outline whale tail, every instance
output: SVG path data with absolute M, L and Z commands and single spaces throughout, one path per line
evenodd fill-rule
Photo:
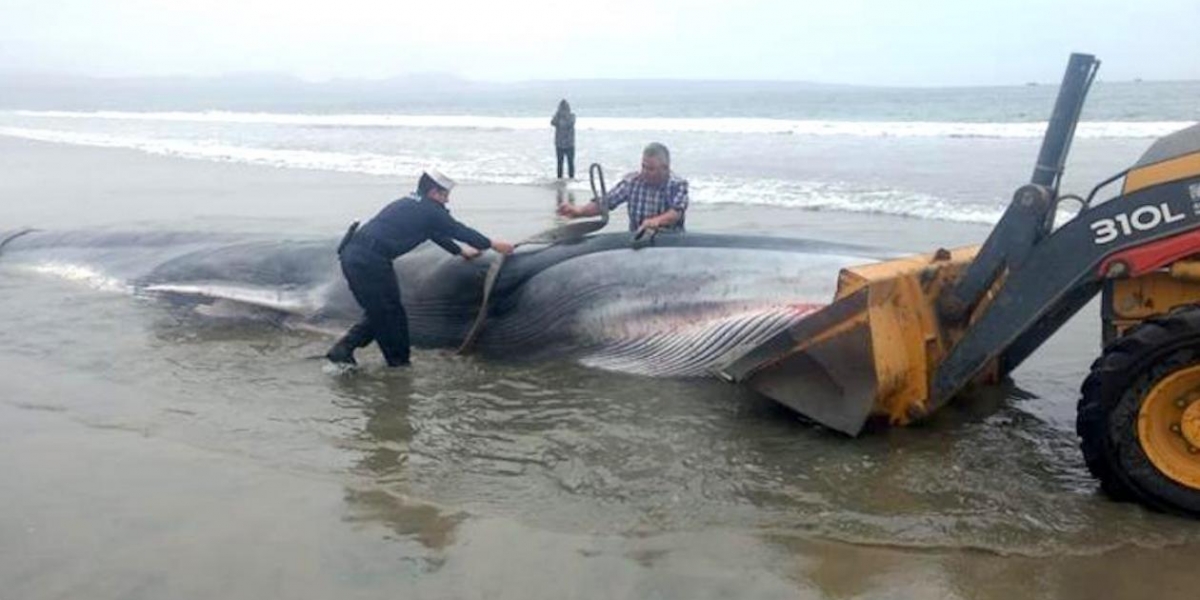
M 37 231 L 37 229 L 31 228 L 16 229 L 18 230 L 4 232 L 0 233 L 0 253 L 2 253 L 4 249 L 9 243 L 18 238 L 27 234 Z

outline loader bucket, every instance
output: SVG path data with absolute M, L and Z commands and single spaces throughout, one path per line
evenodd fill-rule
M 943 287 L 957 279 L 979 250 L 978 245 L 841 270 L 834 302 L 761 344 L 732 350 L 715 373 L 726 380 L 742 383 L 824 425 L 850 435 L 857 435 L 871 416 L 881 416 L 900 425 L 927 412 L 931 376 L 963 327 L 944 325 L 938 317 L 937 300 Z

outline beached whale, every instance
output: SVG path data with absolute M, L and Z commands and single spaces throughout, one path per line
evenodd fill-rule
M 557 243 L 525 245 L 505 261 L 492 286 L 486 322 L 474 346 L 482 355 L 516 357 L 569 353 L 591 366 L 649 375 L 686 376 L 703 374 L 731 348 L 763 341 L 831 300 L 839 268 L 878 260 L 884 253 L 863 246 L 771 237 L 693 233 L 660 235 L 648 242 L 636 243 L 623 234 L 595 234 Z M 335 259 L 335 239 L 280 240 L 262 236 L 186 232 L 36 231 L 0 236 L 0 268 L 23 268 L 106 283 L 142 295 L 194 306 L 209 315 L 273 314 L 285 323 L 338 333 L 362 314 L 346 286 Z M 496 255 L 489 253 L 469 263 L 429 243 L 395 261 L 415 347 L 459 347 L 481 308 L 485 276 Z

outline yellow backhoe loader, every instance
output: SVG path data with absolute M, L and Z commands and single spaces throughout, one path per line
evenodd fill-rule
M 1087 466 L 1112 498 L 1138 501 L 1156 509 L 1200 517 L 1200 124 L 1156 140 L 1135 165 L 1099 183 L 1086 197 L 1059 195 L 1059 182 L 1084 99 L 1100 63 L 1092 55 L 1074 54 L 1070 59 L 1030 182 L 1017 189 L 1007 210 L 983 244 L 842 270 L 833 303 L 761 345 L 733 350 L 716 373 L 726 380 L 743 383 L 832 429 L 856 436 L 870 418 L 904 424 L 932 413 L 971 386 L 992 384 L 1007 375 L 1097 294 L 1101 295 L 1104 347 L 1083 384 L 1076 425 Z M 1055 228 L 1055 218 L 1061 201 L 1077 201 L 1081 207 L 1074 217 Z M 1121 191 L 1101 203 L 1096 196 L 1115 184 Z

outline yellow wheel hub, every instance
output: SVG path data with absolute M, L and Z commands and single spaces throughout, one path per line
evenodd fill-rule
M 1184 410 L 1181 422 L 1181 432 L 1185 440 L 1193 447 L 1200 447 L 1200 402 L 1193 402 Z
M 1146 395 L 1139 410 L 1137 429 L 1140 445 L 1152 464 L 1165 476 L 1184 486 L 1200 490 L 1200 365 L 1193 365 L 1172 373 L 1152 387 Z

